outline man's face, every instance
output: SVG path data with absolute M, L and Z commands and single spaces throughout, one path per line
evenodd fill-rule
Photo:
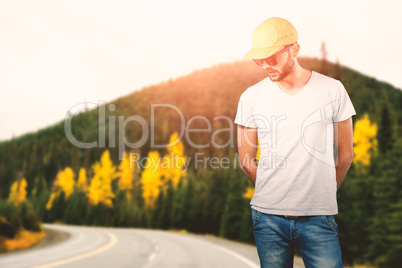
M 268 76 L 272 82 L 278 82 L 286 78 L 293 69 L 295 62 L 288 51 L 284 53 L 279 54 L 281 55 L 276 56 L 276 64 L 274 65 L 268 63 L 271 61 L 262 60 L 262 68 L 264 68 L 267 72 Z

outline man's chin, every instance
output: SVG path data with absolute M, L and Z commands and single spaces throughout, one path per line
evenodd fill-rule
M 282 80 L 282 78 L 280 74 L 276 72 L 274 73 L 268 73 L 268 76 L 272 82 L 276 82 Z

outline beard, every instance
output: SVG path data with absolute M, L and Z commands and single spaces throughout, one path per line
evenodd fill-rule
M 272 82 L 278 82 L 286 78 L 291 72 L 295 64 L 295 61 L 290 57 L 289 56 L 285 64 L 281 70 L 276 70 L 271 68 L 267 69 L 266 70 L 268 74 L 268 76 Z

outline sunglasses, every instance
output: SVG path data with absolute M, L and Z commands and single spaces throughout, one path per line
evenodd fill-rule
M 262 66 L 263 66 L 264 61 L 265 62 L 270 65 L 272 66 L 277 64 L 277 62 L 276 58 L 283 53 L 289 49 L 293 44 L 286 46 L 285 48 L 273 55 L 267 58 L 261 59 L 254 59 L 254 61 L 257 65 Z

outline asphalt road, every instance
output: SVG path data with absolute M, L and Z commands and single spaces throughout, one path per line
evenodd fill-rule
M 64 267 L 103 267 L 168 268 L 190 267 L 199 268 L 227 267 L 234 268 L 259 268 L 259 262 L 257 252 L 254 246 L 213 237 L 155 230 L 124 228 L 105 228 L 44 224 L 47 232 L 47 238 L 39 244 L 28 250 L 3 254 L 0 254 L 0 268 L 8 268 L 33 267 L 37 268 Z M 304 267 L 300 259 L 296 258 L 294 267 Z

